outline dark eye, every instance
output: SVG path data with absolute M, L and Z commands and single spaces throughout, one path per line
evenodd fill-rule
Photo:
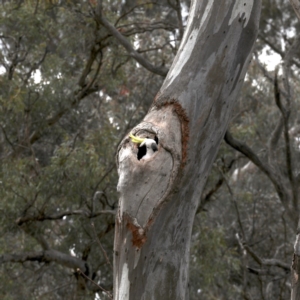
M 157 144 L 156 143 L 152 143 L 151 146 L 152 149 L 155 153 L 158 149 Z

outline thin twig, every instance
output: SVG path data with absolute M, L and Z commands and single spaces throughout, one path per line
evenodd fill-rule
M 113 299 L 112 294 L 108 291 L 102 287 L 90 278 L 85 274 L 78 268 L 77 271 L 78 272 L 84 277 L 95 285 L 101 290 L 106 293 L 109 298 L 112 299 Z
M 275 266 L 280 268 L 288 272 L 290 271 L 290 265 L 280 260 L 274 258 L 268 259 L 260 258 L 258 254 L 252 249 L 243 241 L 243 245 L 245 249 L 256 262 L 261 265 L 270 266 Z
M 241 219 L 239 210 L 237 202 L 235 198 L 235 196 L 224 174 L 220 169 L 220 172 L 223 178 L 226 185 L 231 196 L 232 197 L 230 197 L 232 201 L 236 212 L 238 224 L 239 224 L 242 235 L 242 237 L 245 241 L 246 238 L 245 233 Z
M 100 248 L 103 253 L 106 260 L 107 264 L 109 264 L 112 269 L 113 267 L 104 248 L 103 247 L 97 235 L 94 224 L 92 221 L 91 226 L 93 229 L 94 234 L 97 242 Z

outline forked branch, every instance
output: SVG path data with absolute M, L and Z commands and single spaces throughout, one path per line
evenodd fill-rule
M 96 9 L 95 14 L 94 16 L 96 21 L 105 27 L 118 41 L 125 49 L 132 58 L 133 58 L 145 68 L 151 72 L 159 75 L 164 77 L 168 74 L 168 70 L 167 68 L 163 66 L 159 67 L 153 66 L 149 61 L 136 51 L 134 49 L 129 41 L 116 29 L 114 25 L 109 22 L 105 17 L 103 13 L 102 8 L 101 1 L 98 1 L 98 5 Z
M 242 248 L 247 251 L 247 252 L 253 259 L 255 261 L 260 265 L 263 266 L 271 266 L 269 267 L 275 266 L 282 269 L 286 272 L 290 272 L 290 264 L 288 264 L 282 261 L 275 258 L 268 259 L 262 258 L 243 240 L 237 235 L 236 236 Z

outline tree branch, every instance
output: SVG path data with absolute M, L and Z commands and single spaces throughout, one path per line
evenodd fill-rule
M 287 102 L 287 107 L 284 107 L 281 100 L 281 96 L 280 91 L 278 87 L 278 80 L 277 75 L 278 71 L 277 68 L 275 72 L 274 87 L 274 91 L 276 104 L 278 107 L 282 115 L 284 132 L 285 146 L 286 162 L 288 177 L 291 185 L 293 196 L 293 206 L 296 211 L 298 211 L 298 201 L 297 190 L 292 164 L 293 166 L 292 157 L 292 152 L 289 134 L 289 128 L 290 104 L 290 98 Z M 287 94 L 289 95 L 290 93 L 288 90 Z
M 248 158 L 264 173 L 270 178 L 273 183 L 277 185 L 277 178 L 276 178 L 268 165 L 259 159 L 259 158 L 252 149 L 245 144 L 238 140 L 234 138 L 233 137 L 229 131 L 227 130 L 225 135 L 224 138 L 225 142 L 233 148 L 243 154 Z
M 210 201 L 212 197 L 220 188 L 223 185 L 224 179 L 222 176 L 217 182 L 214 187 L 211 188 L 206 194 L 201 197 L 201 200 L 196 212 L 196 214 L 197 214 L 204 210 L 204 206 Z
M 111 292 L 107 290 L 98 284 L 90 278 L 80 270 L 79 271 L 80 274 L 94 285 L 97 287 L 98 287 L 99 290 L 104 292 L 109 298 L 109 299 L 113 299 Z
M 90 269 L 86 261 L 70 255 L 61 252 L 56 250 L 48 249 L 44 251 L 32 252 L 28 252 L 12 254 L 6 254 L 0 255 L 0 264 L 11 263 L 23 263 L 28 262 L 49 263 L 54 262 L 65 267 L 73 269 L 81 275 L 87 280 L 93 283 L 93 285 L 87 284 L 88 289 L 94 292 L 100 291 L 104 291 L 111 299 L 111 293 L 107 290 L 97 284 L 89 277 Z M 95 290 L 95 286 L 97 287 Z
M 48 48 L 49 47 L 46 47 L 43 54 L 41 58 L 38 62 L 32 64 L 32 66 L 31 66 L 29 71 L 25 74 L 25 79 L 23 79 L 24 85 L 27 84 L 28 81 L 34 71 L 38 69 L 41 64 L 43 63 L 46 58 L 47 54 L 49 53 Z
M 80 269 L 83 273 L 88 274 L 89 272 L 89 268 L 86 262 L 76 257 L 51 249 L 43 251 L 35 252 L 27 252 L 15 254 L 4 254 L 0 256 L 0 264 L 11 262 L 18 263 L 23 263 L 27 261 L 35 261 L 41 263 L 46 262 L 44 263 L 55 262 L 66 267 L 76 269 Z
M 222 173 L 224 180 L 230 194 L 230 199 L 233 204 L 236 214 L 238 225 L 239 223 L 240 231 L 241 231 L 243 240 L 247 239 L 246 238 L 245 232 L 241 218 L 237 202 L 234 194 L 223 173 Z M 239 236 L 238 233 L 237 236 Z
M 26 58 L 28 54 L 28 50 L 27 52 L 26 50 L 22 56 L 19 52 L 21 52 L 21 46 L 22 36 L 20 36 L 17 40 L 13 39 L 14 43 L 14 53 L 10 54 L 12 55 L 11 63 L 8 67 L 8 79 L 11 80 L 12 80 L 15 69 L 19 63 L 24 61 Z
M 150 5 L 148 4 L 152 5 L 156 5 L 163 6 L 163 5 L 156 2 L 154 2 L 150 1 L 152 2 L 147 2 L 138 4 L 132 7 L 122 15 L 119 17 L 117 19 L 114 25 L 117 26 L 117 25 L 120 21 L 123 18 L 132 12 L 137 8 L 143 6 Z
M 42 222 L 48 220 L 57 220 L 67 216 L 78 215 L 86 216 L 88 218 L 94 218 L 100 215 L 105 214 L 115 215 L 117 211 L 111 210 L 101 210 L 94 213 L 90 212 L 87 210 L 82 209 L 80 210 L 68 211 L 60 212 L 56 214 L 50 215 L 46 215 L 42 214 L 33 216 L 27 216 L 19 218 L 15 221 L 18 226 L 20 226 L 25 223 L 28 222 L 34 221 L 38 221 Z
M 101 87 L 97 85 L 92 87 L 90 83 L 89 85 L 84 88 L 77 93 L 78 94 L 74 96 L 74 99 L 71 104 L 71 108 L 75 107 L 77 104 L 87 96 L 101 89 Z M 58 122 L 61 118 L 63 116 L 70 110 L 70 107 L 63 109 L 56 114 L 56 115 L 52 117 L 48 117 L 46 120 L 46 126 L 52 126 Z M 29 143 L 32 144 L 34 143 L 41 138 L 42 134 L 42 132 L 41 128 L 39 128 L 34 131 L 31 134 L 29 138 Z M 97 73 L 99 72 L 99 68 L 97 68 Z M 94 79 L 89 83 L 94 82 L 95 79 Z
M 167 68 L 163 66 L 159 67 L 154 66 L 146 59 L 136 51 L 133 48 L 131 44 L 103 15 L 101 7 L 101 1 L 98 1 L 98 6 L 95 12 L 94 17 L 95 15 L 95 20 L 106 28 L 119 42 L 126 50 L 131 57 L 133 58 L 144 67 L 151 72 L 159 75 L 164 77 L 168 74 L 168 70 Z
M 271 266 L 275 266 L 283 269 L 287 272 L 291 272 L 290 271 L 291 266 L 289 264 L 285 263 L 280 260 L 274 258 L 270 259 L 266 259 L 262 258 L 252 249 L 246 244 L 244 242 L 244 247 L 248 254 L 260 265 Z
M 93 45 L 93 46 L 90 51 L 90 54 L 85 67 L 78 81 L 78 85 L 82 88 L 84 88 L 86 85 L 86 79 L 89 73 L 91 72 L 92 66 L 96 58 L 99 51 L 100 50 L 96 49 L 96 45 Z
M 258 57 L 257 53 L 254 52 L 255 60 L 259 68 L 262 72 L 265 77 L 273 84 L 274 84 L 274 80 L 273 76 L 270 75 L 270 74 L 264 67 L 259 60 Z M 281 95 L 285 96 L 286 98 L 287 94 L 287 93 L 279 87 L 279 88 Z
M 274 162 L 276 161 L 276 152 L 277 146 L 280 136 L 282 132 L 283 126 L 283 120 L 281 117 L 271 135 L 270 138 L 268 142 L 268 150 L 269 164 L 271 164 L 275 169 L 276 167 L 276 166 Z
M 179 34 L 179 39 L 181 40 L 183 36 L 184 32 L 184 29 L 182 20 L 181 7 L 180 0 L 176 0 L 176 4 L 173 4 L 171 0 L 168 0 L 169 5 L 176 11 L 177 15 L 178 22 Z
M 267 39 L 262 35 L 264 34 L 259 33 L 258 36 L 259 40 L 260 39 L 266 44 L 275 52 L 281 56 L 283 59 L 284 55 L 284 52 L 280 49 L 277 47 Z
M 237 234 L 236 233 L 236 237 L 242 249 L 247 251 L 247 252 L 253 259 L 255 261 L 260 265 L 269 266 L 276 266 L 286 271 L 284 272 L 290 272 L 291 267 L 290 265 L 285 263 L 280 260 L 274 258 L 270 259 L 265 259 L 260 257 L 253 249 L 248 246 L 244 239 L 240 239 L 242 238 Z
M 111 268 L 112 270 L 113 268 L 113 267 L 104 248 L 103 247 L 97 234 L 95 228 L 94 223 L 91 223 L 91 226 L 93 230 L 95 237 L 96 240 L 105 258 L 106 262 Z
M 226 143 L 236 150 L 243 154 L 250 160 L 270 179 L 274 186 L 284 208 L 287 212 L 289 219 L 292 223 L 293 228 L 296 229 L 298 220 L 298 215 L 295 211 L 290 209 L 289 205 L 291 198 L 288 191 L 285 186 L 280 177 L 278 173 L 277 175 L 268 164 L 259 159 L 259 158 L 250 147 L 238 140 L 232 137 L 232 135 L 227 131 L 224 138 Z
M 155 30 L 161 29 L 170 31 L 174 31 L 177 27 L 177 26 L 167 23 L 167 24 L 163 22 L 157 22 L 149 24 L 150 23 L 145 23 L 145 26 L 143 23 L 139 22 L 140 23 L 132 23 L 120 26 L 115 29 L 119 32 L 122 32 L 122 36 L 126 36 L 127 37 L 136 34 L 140 33 L 151 32 Z M 132 28 L 130 28 L 125 31 L 125 28 L 130 26 L 135 26 Z M 142 23 L 142 27 L 141 25 Z
M 205 193 L 202 194 L 200 203 L 197 209 L 196 214 L 197 214 L 204 210 L 204 206 L 210 201 L 212 197 L 220 188 L 223 184 L 225 179 L 225 177 L 223 173 L 228 173 L 231 169 L 236 159 L 232 159 L 227 167 L 226 165 L 225 167 L 225 162 L 223 168 L 225 170 L 221 171 L 221 175 L 222 175 L 217 182 L 210 190 Z
M 73 92 L 73 99 L 70 106 L 62 109 L 53 116 L 46 117 L 45 123 L 47 128 L 55 124 L 72 108 L 76 106 L 83 99 L 87 96 L 101 89 L 101 88 L 98 84 L 94 84 L 96 80 L 102 65 L 102 55 L 101 51 L 104 46 L 99 45 L 97 49 L 96 41 L 91 50 L 90 54 L 84 69 L 78 81 L 78 85 L 80 86 L 80 90 Z M 26 142 L 31 145 L 41 138 L 43 131 L 43 127 L 40 126 L 32 132 Z M 100 52 L 100 60 L 97 65 L 95 73 L 89 82 L 87 82 L 87 76 L 90 74 L 92 66 L 96 59 Z M 22 142 L 15 150 L 12 154 L 17 155 L 24 145 Z M 48 52 L 47 47 L 43 56 L 38 64 L 42 63 L 46 56 Z M 33 66 L 30 72 L 31 72 L 35 69 Z
M 258 35 L 259 39 L 260 39 L 265 43 L 275 52 L 281 56 L 282 58 L 283 59 L 285 55 L 285 52 L 282 51 L 267 39 L 261 34 Z M 296 65 L 299 69 L 300 68 L 300 64 L 297 60 L 292 57 L 292 64 Z
M 247 269 L 249 272 L 250 273 L 256 275 L 262 276 L 266 276 L 267 275 L 276 277 L 278 276 L 278 272 L 273 271 L 269 269 L 258 269 L 248 266 Z M 270 299 L 272 298 L 267 298 Z
M 298 34 L 296 33 L 294 40 L 292 44 L 289 48 L 284 57 L 283 68 L 283 80 L 285 89 L 287 94 L 286 98 L 287 104 L 287 108 L 285 108 L 289 111 L 291 106 L 291 102 L 292 94 L 291 87 L 289 79 L 290 79 L 291 67 L 293 63 L 294 58 L 299 54 L 300 54 L 300 34 L 296 35 Z

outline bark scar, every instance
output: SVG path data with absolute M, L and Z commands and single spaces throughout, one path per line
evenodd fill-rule
M 182 157 L 180 166 L 182 169 L 185 165 L 187 160 L 188 149 L 189 133 L 189 119 L 186 112 L 179 102 L 175 99 L 168 100 L 164 99 L 159 99 L 159 95 L 157 95 L 154 100 L 153 105 L 155 107 L 158 109 L 165 107 L 171 106 L 178 117 L 179 120 L 181 125 L 181 133 L 182 153 Z
M 125 212 L 124 217 L 124 219 L 126 223 L 126 227 L 131 231 L 132 235 L 132 245 L 139 249 L 143 246 L 147 239 L 146 232 L 142 227 L 138 224 L 136 219 L 131 217 L 127 214 Z

